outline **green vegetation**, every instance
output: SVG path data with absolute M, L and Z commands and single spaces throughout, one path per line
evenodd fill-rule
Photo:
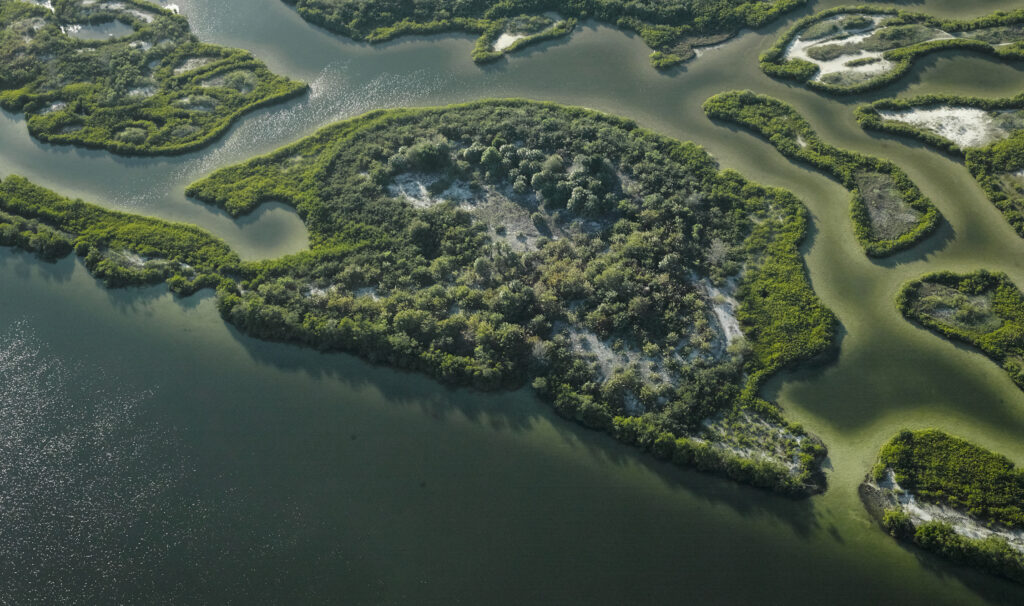
M 1020 236 L 1024 237 L 1024 94 L 1009 98 L 993 99 L 947 95 L 928 95 L 907 99 L 883 99 L 856 109 L 857 120 L 863 127 L 915 138 L 940 149 L 965 158 L 967 167 L 989 198 L 1002 212 L 1007 220 Z M 883 115 L 888 112 L 901 112 L 928 111 L 936 108 L 975 109 L 985 112 L 972 128 L 980 131 L 967 143 L 959 143 L 946 138 L 942 123 L 923 125 L 912 124 Z
M 973 20 L 943 19 L 888 7 L 860 5 L 834 8 L 803 18 L 779 38 L 775 45 L 759 58 L 763 71 L 774 77 L 799 81 L 814 89 L 835 93 L 858 93 L 882 87 L 903 77 L 917 57 L 940 50 L 960 49 L 992 54 L 1004 59 L 1017 60 L 1024 58 L 1024 10 L 1000 12 Z
M 19 176 L 10 176 L 0 183 L 0 245 L 19 247 L 51 261 L 66 256 L 73 250 L 82 257 L 89 271 L 110 286 L 142 285 L 166 281 L 176 293 L 189 294 L 201 288 L 217 286 L 222 276 L 236 273 L 241 260 L 224 243 L 195 227 L 108 210 L 77 200 L 72 201 L 31 183 Z
M 811 291 L 797 247 L 806 230 L 806 211 L 788 191 L 758 187 L 730 171 L 721 172 L 701 148 L 655 135 L 630 122 L 581 109 L 511 99 L 434 109 L 379 111 L 334 125 L 270 155 L 219 171 L 190 187 L 189 193 L 240 215 L 273 198 L 295 206 L 311 233 L 312 250 L 271 261 L 244 263 L 220 241 L 195 228 L 110 211 L 59 196 L 15 176 L 0 182 L 0 242 L 55 259 L 76 250 L 92 273 L 113 286 L 167 281 L 180 294 L 215 285 L 222 316 L 252 336 L 352 352 L 373 361 L 426 372 L 445 382 L 486 389 L 509 388 L 528 383 L 561 414 L 652 452 L 654 456 L 795 496 L 823 490 L 823 445 L 798 426 L 787 423 L 775 406 L 757 397 L 759 387 L 770 374 L 829 350 L 837 322 Z
M 294 5 L 304 19 L 352 39 L 380 42 L 407 35 L 419 35 L 446 32 L 463 32 L 481 34 L 473 54 L 474 61 L 486 62 L 529 44 L 570 33 L 579 19 L 591 18 L 639 34 L 652 50 L 651 60 L 656 67 L 665 68 L 694 57 L 694 47 L 718 43 L 745 27 L 759 27 L 780 15 L 804 4 L 806 0 L 667 0 L 653 4 L 630 2 L 623 0 L 472 0 L 454 3 L 441 0 L 421 0 L 414 3 L 391 0 L 283 0 Z M 502 34 L 523 36 L 507 47 L 499 49 L 494 45 Z M 558 13 L 556 19 L 544 13 Z
M 904 316 L 946 336 L 968 343 L 980 349 L 1003 368 L 1020 388 L 1024 389 L 1024 296 L 1005 274 L 982 271 L 961 275 L 948 272 L 931 273 L 906 283 L 897 297 L 897 305 Z
M 101 148 L 121 154 L 173 154 L 195 150 L 221 135 L 242 114 L 305 92 L 305 85 L 274 75 L 247 51 L 200 43 L 190 32 L 187 20 L 154 4 L 138 0 L 101 1 L 55 0 L 52 8 L 18 0 L 0 2 L 0 108 L 27 114 L 29 132 L 41 141 Z M 128 35 L 91 40 L 76 38 L 76 30 L 114 23 L 130 26 Z
M 1024 528 L 1024 475 L 1007 458 L 937 430 L 929 429 L 918 431 L 902 431 L 882 448 L 878 462 L 860 490 L 866 505 L 890 534 L 957 562 L 972 565 L 1018 582 L 1024 582 L 1024 542 L 1013 532 Z
M 822 489 L 818 465 L 825 449 L 801 429 L 787 424 L 774 406 L 756 397 L 759 386 L 772 373 L 830 350 L 836 319 L 813 295 L 797 247 L 806 230 L 806 211 L 789 192 L 750 185 L 734 172 L 721 172 L 701 148 L 655 135 L 629 122 L 590 111 L 514 99 L 432 109 L 380 111 L 330 126 L 304 140 L 244 164 L 220 170 L 189 188 L 188 193 L 239 216 L 272 199 L 294 205 L 311 234 L 312 250 L 278 260 L 249 264 L 218 289 L 223 317 L 252 335 L 356 353 L 370 360 L 426 372 L 448 383 L 496 389 L 529 383 L 563 415 L 654 452 L 658 456 L 794 495 Z
M 853 193 L 850 210 L 856 237 L 869 256 L 884 256 L 911 247 L 935 230 L 941 218 L 940 213 L 901 169 L 885 160 L 833 147 L 821 141 L 810 125 L 790 106 L 776 99 L 746 91 L 732 91 L 713 96 L 704 103 L 704 110 L 710 117 L 738 124 L 751 129 L 767 139 L 785 156 L 803 161 L 829 173 Z

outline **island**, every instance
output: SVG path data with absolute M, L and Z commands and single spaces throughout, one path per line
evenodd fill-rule
M 956 562 L 976 567 L 1020 583 L 1024 582 L 1024 474 L 1007 458 L 935 429 L 916 431 L 904 430 L 891 439 L 881 450 L 878 461 L 858 490 L 867 509 L 889 534 Z
M 187 193 L 239 216 L 270 200 L 294 206 L 310 232 L 311 249 L 279 259 L 244 263 L 217 239 L 194 228 L 107 211 L 80 201 L 70 201 L 12 175 L 0 183 L 0 241 L 54 258 L 74 251 L 85 256 L 87 268 L 112 286 L 165 280 L 180 294 L 216 284 L 218 306 L 225 319 L 252 337 L 298 343 L 322 350 L 351 352 L 371 361 L 428 374 L 446 383 L 488 390 L 530 386 L 560 414 L 668 460 L 797 497 L 824 490 L 823 444 L 757 394 L 765 379 L 778 370 L 833 353 L 838 322 L 812 291 L 798 247 L 807 230 L 807 211 L 790 192 L 753 185 L 733 171 L 721 171 L 703 149 L 652 133 L 629 121 L 583 109 L 522 100 L 499 100 L 436 108 L 377 111 L 338 123 L 268 155 L 219 170 L 190 186 Z
M 570 2 L 519 0 L 485 0 L 455 3 L 439 0 L 398 3 L 385 0 L 282 0 L 295 6 L 299 15 L 310 22 L 355 40 L 382 42 L 401 36 L 454 32 L 480 34 L 472 55 L 476 62 L 488 62 L 530 44 L 570 33 L 580 19 L 593 19 L 638 34 L 653 51 L 650 58 L 654 67 L 665 68 L 695 57 L 695 47 L 717 44 L 735 35 L 739 29 L 760 27 L 782 14 L 805 4 L 807 0 L 765 0 L 753 2 L 746 0 L 668 0 L 652 4 L 613 0 L 577 0 Z
M 25 113 L 30 134 L 44 142 L 99 148 L 120 154 L 145 155 L 184 153 L 202 147 L 224 133 L 241 114 L 305 93 L 306 85 L 275 75 L 247 51 L 202 43 L 190 32 L 187 20 L 173 11 L 142 0 L 75 0 L 43 1 L 7 0 L 0 4 L 0 107 L 10 112 Z
M 914 138 L 964 159 L 968 169 L 992 203 L 996 206 L 1019 235 L 1024 238 L 1024 94 L 1008 98 L 994 99 L 948 95 L 928 95 L 905 99 L 883 99 L 857 108 L 856 117 L 862 127 Z
M 704 109 L 709 117 L 741 125 L 763 136 L 785 156 L 802 161 L 830 174 L 853 194 L 850 211 L 856 237 L 868 256 L 881 257 L 912 247 L 934 231 L 941 220 L 940 212 L 900 168 L 886 160 L 834 147 L 823 142 L 805 119 L 787 104 L 771 97 L 756 94 L 750 91 L 732 91 L 713 96 L 705 102 Z
M 774 46 L 759 57 L 761 68 L 766 74 L 778 78 L 798 81 L 813 89 L 836 94 L 859 93 L 882 87 L 899 79 L 907 72 L 918 57 L 941 50 L 958 49 L 985 53 L 1009 60 L 1024 60 L 1024 9 L 1008 12 L 998 12 L 973 20 L 944 19 L 925 14 L 909 12 L 894 8 L 862 5 L 828 9 L 802 19 L 778 39 Z
M 897 306 L 905 317 L 941 334 L 977 347 L 1006 371 L 1019 388 L 1024 389 L 1024 295 L 1005 274 L 980 270 L 969 274 L 958 274 L 946 271 L 927 274 L 904 284 L 897 296 Z

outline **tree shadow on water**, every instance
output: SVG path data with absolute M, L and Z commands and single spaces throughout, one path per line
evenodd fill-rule
M 30 275 L 41 277 L 47 282 L 66 283 L 70 281 L 76 262 L 72 255 L 53 261 L 47 261 L 34 254 L 13 247 L 0 247 L 0 268 L 6 269 L 11 268 L 14 273 L 21 277 L 28 279 Z
M 968 565 L 954 562 L 914 545 L 901 541 L 897 541 L 901 549 L 913 555 L 921 567 L 941 579 L 955 579 L 988 603 L 996 604 L 1017 605 L 1024 603 L 1024 589 L 1019 585 Z
M 741 484 L 719 476 L 673 465 L 659 460 L 638 448 L 621 443 L 605 433 L 588 429 L 570 420 L 559 417 L 551 407 L 534 395 L 529 388 L 491 392 L 445 386 L 426 375 L 370 363 L 350 354 L 330 352 L 323 353 L 297 345 L 268 342 L 249 337 L 229 324 L 228 331 L 257 364 L 294 373 L 304 373 L 312 378 L 335 381 L 356 392 L 375 391 L 391 405 L 419 408 L 426 416 L 443 422 L 454 414 L 494 431 L 527 432 L 545 423 L 554 428 L 562 442 L 583 456 L 620 467 L 638 464 L 655 475 L 674 493 L 691 498 L 708 505 L 725 505 L 743 516 L 766 517 L 787 525 L 799 536 L 808 537 L 819 527 L 812 498 L 794 499 Z
M 872 257 L 871 261 L 875 265 L 889 269 L 912 263 L 926 262 L 944 249 L 956 239 L 956 231 L 947 219 L 942 218 L 937 228 L 921 242 L 895 254 L 884 257 Z

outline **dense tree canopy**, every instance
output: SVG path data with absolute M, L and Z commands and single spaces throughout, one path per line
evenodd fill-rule
M 0 2 L 0 108 L 27 114 L 30 133 L 43 141 L 98 147 L 124 154 L 169 154 L 194 150 L 221 135 L 241 114 L 304 92 L 306 86 L 275 75 L 247 51 L 200 43 L 190 32 L 186 19 L 157 5 L 140 0 L 99 1 L 81 0 L 55 0 L 51 3 L 4 0 Z M 91 39 L 75 37 L 80 30 L 119 25 L 125 28 L 124 35 Z
M 790 193 L 749 184 L 734 172 L 721 172 L 702 149 L 652 134 L 632 123 L 582 109 L 514 100 L 431 109 L 376 112 L 332 126 L 270 155 L 221 170 L 189 187 L 189 193 L 239 215 L 270 199 L 294 205 L 311 233 L 311 250 L 272 261 L 241 263 L 218 244 L 203 259 L 185 258 L 158 234 L 180 229 L 84 207 L 35 190 L 15 177 L 4 181 L 5 242 L 45 253 L 47 238 L 70 243 L 80 252 L 138 268 L 160 259 L 173 264 L 162 276 L 183 290 L 219 279 L 218 302 L 225 318 L 253 336 L 299 342 L 322 349 L 350 351 L 375 361 L 427 372 L 444 381 L 490 389 L 530 384 L 562 414 L 667 458 L 794 495 L 820 490 L 820 442 L 783 420 L 775 407 L 755 395 L 768 374 L 826 351 L 834 340 L 835 320 L 810 289 L 797 247 L 806 230 L 806 211 Z M 98 228 L 66 220 L 69 210 L 101 218 L 103 240 L 94 240 Z M 138 236 L 128 244 L 114 233 Z

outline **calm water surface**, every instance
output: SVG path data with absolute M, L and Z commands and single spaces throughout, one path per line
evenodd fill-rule
M 764 392 L 829 444 L 829 492 L 797 502 L 666 465 L 558 418 L 527 392 L 488 394 L 446 389 L 423 377 L 245 337 L 221 321 L 209 293 L 176 300 L 163 287 L 104 291 L 73 258 L 50 265 L 20 253 L 0 249 L 0 570 L 0 603 L 507 603 L 792 602 L 941 604 L 1024 603 L 1024 590 L 901 546 L 872 525 L 855 492 L 881 444 L 901 427 L 937 426 L 1024 462 L 1024 394 L 987 358 L 908 324 L 896 312 L 892 299 L 901 282 L 930 270 L 996 268 L 1024 285 L 1024 246 L 957 161 L 910 142 L 863 132 L 851 117 L 855 103 L 884 96 L 943 92 L 1012 95 L 1024 87 L 1024 70 L 983 57 L 941 52 L 920 62 L 906 79 L 872 95 L 835 100 L 762 76 L 754 60 L 792 19 L 760 32 L 749 32 L 668 74 L 651 69 L 641 39 L 587 23 L 570 38 L 525 51 L 485 69 L 472 65 L 468 35 L 407 39 L 373 47 L 344 40 L 307 25 L 279 0 L 178 1 L 204 41 L 249 48 L 276 71 L 311 83 L 311 95 L 246 117 L 222 140 L 200 152 L 173 158 L 133 159 L 32 141 L 20 116 L 0 113 L 0 176 L 19 173 L 60 192 L 109 206 L 199 224 L 226 239 L 248 259 L 270 258 L 305 248 L 308 235 L 292 210 L 274 203 L 239 221 L 183 196 L 186 185 L 210 171 L 291 142 L 330 122 L 381 107 L 441 104 L 490 97 L 520 96 L 582 105 L 631 117 L 651 129 L 701 144 L 722 163 L 759 182 L 791 188 L 811 209 L 815 225 L 805 248 L 813 286 L 843 323 L 842 351 L 835 364 L 777 376 Z M 748 133 L 707 120 L 699 106 L 710 94 L 747 87 L 792 102 L 829 143 L 889 158 L 905 168 L 949 220 L 937 235 L 915 249 L 884 261 L 867 260 L 852 237 L 846 191 L 823 175 L 791 162 Z M 956 17 L 1015 8 L 1020 2 L 943 0 L 899 5 Z

